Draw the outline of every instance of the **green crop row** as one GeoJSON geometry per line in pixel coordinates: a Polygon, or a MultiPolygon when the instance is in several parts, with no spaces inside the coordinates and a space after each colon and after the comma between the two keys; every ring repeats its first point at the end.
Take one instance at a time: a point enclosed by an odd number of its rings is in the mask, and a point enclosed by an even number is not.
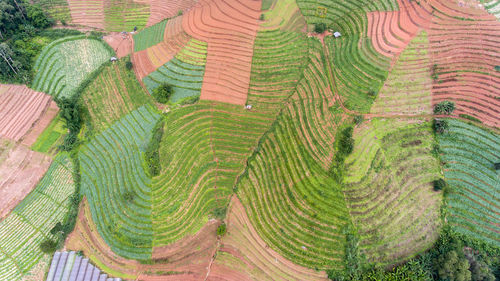
{"type": "Polygon", "coordinates": [[[150,13],[150,8],[148,4],[138,3],[132,0],[109,0],[104,7],[104,13],[105,29],[108,31],[115,31],[119,32],[124,31],[129,32],[133,31],[135,26],[139,30],[146,26],[150,13]]]}
{"type": "Polygon", "coordinates": [[[71,97],[79,85],[88,75],[111,57],[112,53],[106,48],[102,42],[96,39],[88,39],[83,36],[77,36],[57,40],[45,47],[37,59],[34,67],[35,75],[33,86],[35,90],[44,92],[56,97],[71,97]]]}
{"type": "Polygon", "coordinates": [[[68,4],[69,3],[65,0],[37,0],[33,2],[38,4],[54,19],[60,21],[64,21],[69,23],[71,20],[71,16],[68,4]]]}
{"type": "Polygon", "coordinates": [[[500,197],[499,172],[495,171],[494,164],[500,162],[500,139],[498,135],[476,126],[457,120],[448,120],[449,128],[446,132],[438,136],[439,147],[442,161],[445,162],[445,177],[447,182],[451,187],[451,193],[447,198],[448,220],[455,230],[464,234],[471,235],[495,246],[500,246],[500,220],[493,214],[500,213],[500,197]]]}
{"type": "Polygon", "coordinates": [[[175,109],[167,114],[165,129],[160,147],[160,157],[162,170],[159,176],[153,179],[153,212],[154,246],[163,246],[174,242],[189,234],[194,234],[206,223],[209,218],[218,218],[217,209],[222,209],[226,207],[238,175],[243,172],[245,160],[250,155],[258,140],[270,123],[264,114],[248,111],[240,106],[203,101],[196,104],[175,109]]]}
{"type": "Polygon", "coordinates": [[[164,41],[164,33],[168,19],[166,19],[152,26],[148,27],[144,29],[138,33],[133,35],[134,45],[134,53],[146,49],[164,41]]]}
{"type": "Polygon", "coordinates": [[[151,258],[152,248],[152,236],[153,232],[151,219],[152,207],[152,201],[151,180],[145,171],[143,153],[151,137],[152,131],[160,117],[151,106],[143,106],[124,117],[96,136],[80,150],[79,158],[81,162],[82,184],[82,191],[89,203],[93,220],[100,234],[113,251],[122,256],[133,259],[146,260],[151,258]]]}
{"type": "Polygon", "coordinates": [[[432,189],[432,181],[439,178],[440,173],[439,162],[431,153],[433,146],[433,137],[430,124],[426,122],[413,122],[378,119],[374,119],[370,123],[356,130],[354,137],[355,141],[353,153],[346,159],[347,175],[345,179],[345,195],[354,224],[358,228],[361,241],[360,247],[370,261],[385,264],[390,264],[400,260],[404,260],[430,247],[437,237],[439,230],[439,208],[441,204],[441,195],[432,189]],[[397,245],[402,241],[407,241],[403,249],[397,245]]]}
{"type": "Polygon", "coordinates": [[[72,164],[67,154],[59,154],[54,160],[49,169],[42,179],[35,188],[5,219],[0,222],[0,279],[7,281],[21,280],[23,276],[27,275],[36,264],[42,259],[47,257],[40,251],[40,243],[48,238],[54,238],[50,231],[57,223],[62,221],[69,207],[69,197],[74,194],[75,187],[72,176],[72,164]]]}

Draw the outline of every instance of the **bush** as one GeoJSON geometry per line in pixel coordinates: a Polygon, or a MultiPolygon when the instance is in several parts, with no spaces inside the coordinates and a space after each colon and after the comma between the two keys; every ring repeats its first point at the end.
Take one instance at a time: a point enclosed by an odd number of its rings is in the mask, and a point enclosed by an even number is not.
{"type": "Polygon", "coordinates": [[[433,182],[433,186],[435,191],[439,191],[445,189],[447,186],[446,182],[441,178],[437,180],[434,180],[433,182]]]}
{"type": "Polygon", "coordinates": [[[160,119],[155,126],[151,140],[147,146],[144,155],[145,159],[148,169],[150,176],[156,176],[160,174],[161,168],[159,149],[163,134],[163,127],[164,123],[162,119],[160,119]]]}
{"type": "Polygon", "coordinates": [[[220,237],[224,236],[227,230],[227,227],[225,223],[221,224],[217,229],[217,235],[220,237]]]}
{"type": "Polygon", "coordinates": [[[325,23],[319,23],[315,24],[314,28],[314,32],[320,34],[326,31],[327,27],[325,23]]]}
{"type": "Polygon", "coordinates": [[[49,239],[46,239],[40,244],[40,248],[43,253],[52,254],[57,248],[57,242],[49,239]]]}
{"type": "Polygon", "coordinates": [[[163,84],[154,90],[152,95],[155,99],[158,102],[163,104],[167,103],[170,97],[174,92],[174,89],[172,85],[165,83],[163,84]]]}
{"type": "Polygon", "coordinates": [[[130,60],[126,62],[125,65],[125,66],[127,70],[131,70],[133,68],[133,64],[130,60]]]}
{"type": "Polygon", "coordinates": [[[61,24],[64,26],[68,25],[67,24],[65,20],[61,20],[61,24]]]}
{"type": "Polygon", "coordinates": [[[350,154],[353,150],[354,146],[354,140],[352,137],[353,131],[353,127],[347,127],[342,131],[340,139],[338,145],[338,152],[346,156],[350,154]]]}
{"type": "Polygon", "coordinates": [[[435,105],[434,109],[434,113],[437,114],[445,114],[449,115],[450,114],[454,111],[455,107],[455,106],[454,102],[448,101],[443,101],[435,105]]]}
{"type": "Polygon", "coordinates": [[[130,203],[134,200],[135,196],[135,193],[132,191],[125,191],[122,196],[123,196],[123,198],[126,202],[130,203]]]}
{"type": "Polygon", "coordinates": [[[361,124],[364,120],[364,117],[361,115],[358,115],[354,116],[354,123],[357,125],[361,124]]]}
{"type": "Polygon", "coordinates": [[[212,214],[215,218],[220,219],[224,219],[226,215],[227,209],[228,208],[222,207],[220,208],[215,208],[212,212],[212,214]]]}
{"type": "Polygon", "coordinates": [[[454,250],[449,252],[441,254],[438,258],[435,266],[438,274],[439,278],[443,280],[455,281],[467,281],[472,280],[471,272],[469,270],[470,265],[468,261],[464,256],[460,255],[458,251],[454,250]]]}
{"type": "Polygon", "coordinates": [[[433,128],[435,133],[441,134],[443,133],[448,129],[449,125],[447,120],[439,119],[434,119],[433,124],[433,128]]]}

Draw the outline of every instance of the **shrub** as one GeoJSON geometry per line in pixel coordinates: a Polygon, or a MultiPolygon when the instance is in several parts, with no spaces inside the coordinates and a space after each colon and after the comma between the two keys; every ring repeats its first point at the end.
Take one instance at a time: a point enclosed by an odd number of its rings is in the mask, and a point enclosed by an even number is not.
{"type": "Polygon", "coordinates": [[[221,237],[224,236],[227,230],[227,227],[225,223],[221,224],[217,229],[217,235],[221,237]]]}
{"type": "Polygon", "coordinates": [[[354,116],[354,123],[357,125],[361,124],[364,120],[364,117],[361,115],[358,115],[354,116]]]}
{"type": "Polygon", "coordinates": [[[470,265],[468,261],[465,257],[461,255],[455,250],[449,252],[441,254],[438,258],[435,266],[438,274],[439,278],[443,280],[455,281],[467,281],[472,280],[471,272],[469,270],[470,265]]]}
{"type": "Polygon", "coordinates": [[[224,207],[220,207],[222,208],[215,208],[212,213],[212,215],[216,218],[220,219],[224,219],[226,215],[227,209],[224,207]]]}
{"type": "Polygon", "coordinates": [[[123,196],[122,194],[124,200],[129,203],[133,201],[135,196],[134,192],[131,191],[127,191],[123,193],[123,196]]]}
{"type": "Polygon", "coordinates": [[[446,182],[441,178],[440,179],[434,180],[433,183],[434,190],[437,191],[445,189],[447,186],[446,182]]]}
{"type": "Polygon", "coordinates": [[[64,26],[68,25],[67,24],[65,20],[61,20],[61,24],[64,26]]]}
{"type": "Polygon", "coordinates": [[[62,226],[61,222],[59,222],[51,229],[50,233],[54,235],[55,235],[63,230],[63,226],[62,226]]]}
{"type": "Polygon", "coordinates": [[[377,93],[374,89],[370,89],[367,94],[372,97],[376,97],[377,93]]]}
{"type": "Polygon", "coordinates": [[[436,133],[441,134],[445,132],[448,129],[449,125],[447,120],[439,119],[434,119],[433,124],[433,128],[436,133]]]}
{"type": "Polygon", "coordinates": [[[314,32],[320,34],[324,32],[327,28],[326,24],[324,23],[318,23],[316,24],[315,24],[314,28],[314,32]]]}
{"type": "Polygon", "coordinates": [[[494,166],[495,170],[498,170],[496,171],[500,170],[500,161],[499,163],[495,163],[494,166]]]}
{"type": "Polygon", "coordinates": [[[157,102],[165,104],[166,103],[167,103],[170,97],[174,92],[174,89],[172,85],[165,83],[164,83],[153,91],[153,96],[157,102]]]}
{"type": "Polygon", "coordinates": [[[177,16],[179,16],[183,15],[183,11],[181,10],[179,10],[177,14],[177,16]]]}
{"type": "Polygon", "coordinates": [[[434,81],[438,80],[438,73],[437,75],[438,68],[437,64],[435,64],[432,66],[431,73],[431,77],[434,81]]]}
{"type": "Polygon", "coordinates": [[[130,60],[126,62],[125,65],[125,66],[127,70],[131,70],[133,68],[133,64],[130,60]]]}
{"type": "Polygon", "coordinates": [[[435,105],[434,109],[434,113],[437,114],[450,114],[454,111],[455,107],[455,106],[454,102],[448,101],[443,101],[435,105]]]}
{"type": "Polygon", "coordinates": [[[339,153],[340,153],[346,156],[350,154],[353,150],[354,146],[354,140],[352,137],[353,131],[353,127],[347,127],[342,131],[340,141],[339,139],[338,149],[339,153]]]}
{"type": "Polygon", "coordinates": [[[52,253],[57,249],[57,242],[49,239],[45,239],[40,245],[40,248],[43,253],[51,254],[52,253]]]}
{"type": "Polygon", "coordinates": [[[149,143],[146,148],[144,155],[150,176],[156,176],[160,174],[161,168],[159,149],[163,134],[163,128],[164,122],[160,119],[155,126],[152,137],[149,143]]]}

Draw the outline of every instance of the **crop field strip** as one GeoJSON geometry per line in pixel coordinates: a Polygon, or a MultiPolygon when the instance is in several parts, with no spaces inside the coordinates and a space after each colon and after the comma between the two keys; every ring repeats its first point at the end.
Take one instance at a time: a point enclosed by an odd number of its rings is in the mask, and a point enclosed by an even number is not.
{"type": "Polygon", "coordinates": [[[200,95],[205,70],[207,43],[193,39],[192,38],[177,54],[174,58],[143,79],[143,81],[150,93],[163,83],[171,84],[174,88],[174,93],[170,99],[173,102],[177,102],[185,98],[200,95]]]}
{"type": "Polygon", "coordinates": [[[102,0],[104,3],[103,7],[104,9],[104,29],[108,31],[115,31],[119,32],[123,31],[132,32],[136,26],[139,30],[145,27],[149,17],[150,9],[149,5],[144,3],[144,1],[124,0],[102,0]]]}
{"type": "Polygon", "coordinates": [[[259,23],[258,19],[260,15],[260,1],[224,0],[201,0],[184,15],[182,23],[184,30],[191,36],[197,39],[208,43],[207,60],[201,93],[201,99],[244,105],[247,99],[253,51],[253,46],[259,23]]]}
{"type": "Polygon", "coordinates": [[[439,216],[441,203],[441,194],[433,191],[432,181],[440,177],[439,161],[431,153],[433,145],[432,129],[428,122],[385,119],[375,119],[355,131],[355,150],[346,160],[347,174],[344,191],[350,213],[357,228],[361,239],[360,247],[370,261],[385,264],[390,264],[407,259],[429,248],[438,237],[440,226],[439,216]]]}
{"type": "Polygon", "coordinates": [[[350,219],[341,188],[328,174],[327,169],[333,155],[333,141],[336,129],[342,118],[342,113],[331,111],[327,101],[333,99],[333,94],[328,89],[325,63],[320,42],[316,39],[308,39],[308,63],[294,93],[289,99],[271,130],[260,143],[259,150],[248,160],[248,169],[237,186],[238,196],[246,210],[252,224],[266,244],[285,258],[299,265],[311,268],[316,267],[322,269],[340,266],[343,253],[344,236],[340,230],[350,219]]]}
{"type": "Polygon", "coordinates": [[[380,114],[404,114],[409,115],[428,114],[432,114],[431,99],[432,80],[431,75],[432,67],[428,50],[428,46],[427,33],[423,30],[419,35],[413,38],[412,40],[400,55],[392,68],[371,109],[371,113],[380,114]]]}
{"type": "Polygon", "coordinates": [[[81,164],[83,194],[87,196],[92,213],[92,218],[100,234],[113,251],[127,258],[134,259],[146,260],[151,258],[151,247],[153,230],[151,220],[151,180],[145,169],[143,155],[145,145],[149,142],[153,128],[160,117],[150,106],[142,106],[119,120],[94,138],[80,150],[79,156],[81,164]],[[126,198],[129,193],[131,198],[126,198]]]}
{"type": "Polygon", "coordinates": [[[171,112],[167,116],[164,135],[160,149],[160,158],[162,162],[162,170],[161,175],[153,179],[153,210],[154,246],[159,247],[175,242],[188,234],[194,234],[208,221],[208,215],[216,209],[226,207],[238,175],[243,172],[245,161],[250,155],[256,145],[258,139],[270,125],[271,120],[263,114],[247,111],[239,106],[201,100],[198,104],[177,109],[171,112]]]}
{"type": "Polygon", "coordinates": [[[445,178],[452,187],[452,192],[447,198],[447,219],[456,231],[475,237],[496,246],[500,246],[500,221],[499,217],[500,211],[500,174],[494,170],[493,164],[500,161],[500,135],[461,121],[449,119],[449,130],[442,135],[438,136],[438,140],[441,157],[444,162],[445,178]]]}
{"type": "Polygon", "coordinates": [[[124,59],[113,64],[106,66],[90,85],[88,85],[82,94],[83,101],[86,104],[90,114],[90,122],[93,128],[96,132],[100,132],[125,115],[145,104],[153,104],[152,100],[137,81],[133,72],[126,69],[124,59]]]}
{"type": "Polygon", "coordinates": [[[489,13],[493,14],[496,18],[500,20],[500,0],[481,0],[482,3],[489,13]]]}
{"type": "Polygon", "coordinates": [[[65,121],[60,116],[56,116],[49,124],[39,136],[37,137],[36,141],[32,144],[30,148],[34,151],[51,154],[57,153],[58,145],[62,144],[63,139],[64,135],[69,131],[65,126],[65,121]]]}
{"type": "Polygon", "coordinates": [[[71,22],[74,24],[88,26],[100,29],[104,29],[105,25],[104,20],[104,0],[67,0],[69,6],[71,17],[71,22]]]}
{"type": "Polygon", "coordinates": [[[134,63],[136,74],[139,80],[141,80],[148,75],[169,61],[190,41],[191,37],[183,30],[182,23],[182,16],[181,16],[168,20],[165,26],[163,41],[144,50],[132,53],[132,59],[134,63]]]}
{"type": "Polygon", "coordinates": [[[141,51],[160,43],[164,40],[164,34],[166,26],[168,19],[166,19],[152,26],[148,27],[144,29],[138,33],[133,35],[134,41],[134,52],[141,51]]]}
{"type": "Polygon", "coordinates": [[[68,3],[67,0],[35,0],[34,3],[40,4],[41,7],[46,11],[47,11],[50,16],[56,20],[61,21],[71,22],[71,16],[68,3]]]}
{"type": "Polygon", "coordinates": [[[33,91],[25,86],[13,85],[0,85],[0,137],[18,141],[25,136],[32,127],[36,124],[48,107],[51,101],[51,97],[43,93],[33,91]]]}
{"type": "Polygon", "coordinates": [[[49,232],[56,223],[62,221],[66,211],[69,206],[69,198],[73,193],[75,188],[72,177],[72,164],[67,154],[59,154],[54,161],[46,174],[37,186],[34,191],[27,196],[14,210],[7,218],[0,222],[0,280],[19,280],[31,270],[44,256],[38,246],[44,238],[53,238],[49,232]]]}
{"type": "Polygon", "coordinates": [[[95,39],[88,39],[83,36],[78,36],[74,37],[68,37],[54,41],[43,49],[34,66],[35,76],[33,83],[34,89],[51,95],[55,97],[71,97],[78,86],[86,77],[89,74],[110,58],[112,55],[108,49],[106,49],[102,42],[95,39]],[[85,59],[85,63],[81,62],[85,59]]]}
{"type": "Polygon", "coordinates": [[[151,26],[156,24],[161,21],[167,18],[171,18],[179,14],[179,12],[183,12],[188,10],[194,6],[199,0],[183,0],[179,1],[161,0],[149,0],[150,6],[150,15],[148,19],[147,26],[151,26]]]}
{"type": "Polygon", "coordinates": [[[476,9],[468,9],[464,11],[453,10],[438,1],[433,8],[443,14],[433,20],[429,33],[429,38],[431,50],[431,59],[437,66],[437,73],[438,79],[433,86],[433,104],[446,100],[450,100],[456,103],[455,114],[467,114],[480,120],[486,125],[500,127],[500,101],[497,97],[500,90],[500,77],[494,69],[500,62],[500,40],[498,36],[500,26],[495,18],[484,11],[476,9]],[[457,19],[458,15],[464,19],[457,19]]]}

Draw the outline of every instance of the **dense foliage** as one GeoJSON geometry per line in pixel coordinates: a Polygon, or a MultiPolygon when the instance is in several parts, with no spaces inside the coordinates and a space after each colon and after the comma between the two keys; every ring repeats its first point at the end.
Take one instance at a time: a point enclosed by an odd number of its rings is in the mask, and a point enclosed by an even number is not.
{"type": "Polygon", "coordinates": [[[174,89],[172,85],[164,83],[153,91],[153,96],[157,102],[165,104],[166,103],[167,103],[170,97],[174,92],[174,89]]]}
{"type": "Polygon", "coordinates": [[[437,114],[450,114],[454,111],[455,107],[455,103],[450,101],[443,101],[435,105],[434,109],[434,113],[437,114]]]}

